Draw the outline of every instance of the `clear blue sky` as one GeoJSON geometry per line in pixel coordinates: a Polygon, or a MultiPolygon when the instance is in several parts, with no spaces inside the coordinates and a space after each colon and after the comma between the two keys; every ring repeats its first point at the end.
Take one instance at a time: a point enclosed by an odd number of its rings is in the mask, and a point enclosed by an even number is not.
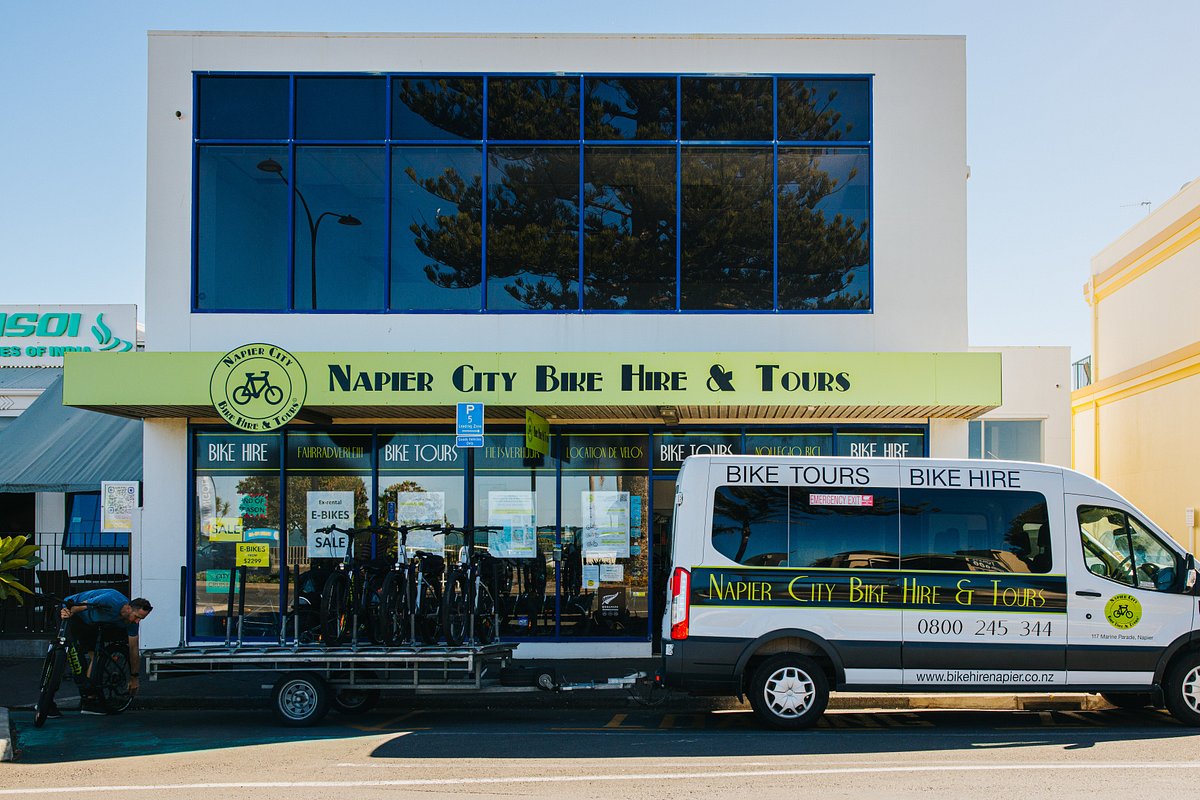
{"type": "Polygon", "coordinates": [[[207,0],[203,2],[66,0],[0,1],[0,303],[144,303],[146,34],[150,29],[341,31],[478,31],[862,34],[959,34],[967,36],[968,99],[970,334],[971,344],[1070,345],[1077,360],[1090,350],[1089,316],[1081,294],[1092,256],[1147,213],[1144,201],[1156,207],[1200,174],[1200,105],[1195,101],[1200,3],[1194,0],[1129,2],[1024,2],[911,2],[647,0],[484,2],[207,0]]]}

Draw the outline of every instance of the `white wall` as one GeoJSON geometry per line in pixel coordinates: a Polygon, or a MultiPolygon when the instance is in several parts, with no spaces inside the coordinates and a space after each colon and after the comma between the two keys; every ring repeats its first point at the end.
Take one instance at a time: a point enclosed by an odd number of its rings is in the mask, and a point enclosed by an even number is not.
{"type": "Polygon", "coordinates": [[[1072,425],[1070,392],[1071,382],[1070,347],[971,347],[971,352],[998,352],[1002,354],[1002,384],[1003,402],[1000,407],[983,415],[980,420],[1043,420],[1043,462],[1059,466],[1071,467],[1071,445],[1072,425]]]}
{"type": "Polygon", "coordinates": [[[150,39],[146,345],[150,351],[225,351],[248,341],[270,341],[293,351],[594,350],[601,340],[605,350],[957,351],[966,348],[965,43],[961,37],[642,36],[212,34],[152,33],[150,39]],[[621,315],[619,326],[607,315],[555,314],[437,316],[371,315],[306,315],[190,315],[192,75],[193,70],[346,71],[527,71],[874,74],[873,171],[874,314],[828,315],[621,315]]]}

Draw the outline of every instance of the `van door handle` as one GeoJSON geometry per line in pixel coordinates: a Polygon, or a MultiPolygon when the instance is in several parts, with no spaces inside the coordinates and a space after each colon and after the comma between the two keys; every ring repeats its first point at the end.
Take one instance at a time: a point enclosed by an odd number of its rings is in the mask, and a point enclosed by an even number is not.
{"type": "Polygon", "coordinates": [[[1074,593],[1079,596],[1089,597],[1093,597],[1097,598],[1102,597],[1102,594],[1098,592],[1082,590],[1078,590],[1074,593]]]}

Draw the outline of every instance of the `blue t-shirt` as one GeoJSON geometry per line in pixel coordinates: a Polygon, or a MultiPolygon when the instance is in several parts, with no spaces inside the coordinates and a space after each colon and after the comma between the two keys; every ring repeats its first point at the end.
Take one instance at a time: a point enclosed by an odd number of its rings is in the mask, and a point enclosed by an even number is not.
{"type": "Polygon", "coordinates": [[[120,609],[131,601],[116,589],[97,589],[77,593],[66,598],[66,602],[75,605],[85,604],[89,607],[76,614],[85,622],[92,625],[105,624],[109,625],[124,626],[129,636],[136,637],[139,633],[139,624],[136,622],[126,625],[120,614],[120,609]]]}

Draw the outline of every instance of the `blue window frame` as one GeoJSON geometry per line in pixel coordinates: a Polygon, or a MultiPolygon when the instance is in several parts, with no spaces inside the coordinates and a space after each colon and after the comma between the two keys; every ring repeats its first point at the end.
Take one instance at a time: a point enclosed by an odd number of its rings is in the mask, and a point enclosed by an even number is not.
{"type": "Polygon", "coordinates": [[[63,547],[68,550],[128,550],[130,543],[130,534],[126,532],[101,532],[100,507],[100,492],[87,493],[74,493],[66,495],[66,524],[63,547]]]}
{"type": "Polygon", "coordinates": [[[854,75],[374,74],[195,74],[192,310],[199,312],[503,313],[869,313],[873,310],[871,77],[854,75]]]}

